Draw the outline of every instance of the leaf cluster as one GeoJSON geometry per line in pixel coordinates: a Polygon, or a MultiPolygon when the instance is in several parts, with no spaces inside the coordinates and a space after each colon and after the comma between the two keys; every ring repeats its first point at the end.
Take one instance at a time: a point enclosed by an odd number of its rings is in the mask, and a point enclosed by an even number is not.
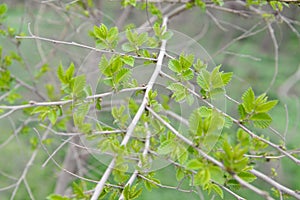
{"type": "Polygon", "coordinates": [[[268,113],[278,102],[279,101],[275,100],[268,101],[268,96],[264,93],[260,95],[256,98],[254,92],[250,87],[247,91],[246,90],[242,96],[242,98],[243,102],[238,106],[238,110],[240,115],[240,122],[243,123],[247,123],[251,122],[256,127],[261,128],[265,128],[269,127],[272,121],[271,117],[268,113]]]}
{"type": "Polygon", "coordinates": [[[99,25],[101,26],[94,26],[94,27],[93,31],[90,31],[90,36],[91,36],[95,39],[96,43],[96,47],[100,49],[104,49],[113,50],[115,49],[118,43],[119,37],[119,32],[117,27],[113,27],[109,29],[103,24],[99,25]]]}

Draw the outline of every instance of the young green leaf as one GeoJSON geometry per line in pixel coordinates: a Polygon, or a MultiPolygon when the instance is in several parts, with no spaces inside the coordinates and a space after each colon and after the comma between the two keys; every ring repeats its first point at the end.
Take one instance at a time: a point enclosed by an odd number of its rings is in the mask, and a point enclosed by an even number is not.
{"type": "Polygon", "coordinates": [[[132,67],[134,66],[134,61],[135,61],[133,57],[132,56],[124,55],[126,56],[122,56],[121,59],[124,63],[132,67]]]}
{"type": "Polygon", "coordinates": [[[190,69],[188,69],[182,73],[182,75],[183,79],[187,81],[193,79],[194,75],[193,71],[190,69]]]}
{"type": "Polygon", "coordinates": [[[124,68],[119,71],[118,72],[115,77],[114,80],[115,84],[119,84],[119,83],[128,81],[131,75],[131,70],[127,69],[128,68],[124,68]]]}
{"type": "Polygon", "coordinates": [[[184,164],[187,160],[189,155],[187,149],[182,145],[178,145],[175,151],[176,152],[176,156],[180,164],[184,164]]]}
{"type": "Polygon", "coordinates": [[[157,151],[159,153],[157,154],[165,155],[171,153],[176,147],[176,143],[175,145],[174,140],[164,140],[166,141],[162,142],[157,151]]]}
{"type": "Polygon", "coordinates": [[[204,164],[197,159],[193,159],[189,161],[188,161],[186,165],[187,168],[193,170],[198,170],[203,168],[204,166],[204,164]]]}
{"type": "Polygon", "coordinates": [[[211,187],[215,193],[217,193],[220,197],[222,200],[224,197],[223,190],[217,185],[216,184],[212,184],[211,187]]]}
{"type": "Polygon", "coordinates": [[[255,114],[250,117],[250,120],[252,120],[254,125],[255,126],[259,128],[265,128],[269,127],[272,121],[272,119],[269,114],[265,113],[257,113],[259,114],[255,114]]]}
{"type": "Polygon", "coordinates": [[[180,73],[182,71],[182,67],[178,60],[173,60],[175,59],[171,60],[170,60],[168,64],[169,70],[170,68],[173,72],[177,73],[180,73]]]}
{"type": "Polygon", "coordinates": [[[51,109],[50,111],[49,109],[48,116],[47,114],[48,118],[52,124],[53,126],[55,124],[58,116],[57,117],[57,113],[55,109],[51,109]]]}
{"type": "Polygon", "coordinates": [[[257,177],[249,172],[243,171],[239,173],[238,172],[238,176],[244,180],[244,181],[248,182],[252,182],[256,180],[257,178],[257,177]]]}
{"type": "Polygon", "coordinates": [[[72,90],[72,93],[77,97],[82,97],[82,95],[86,94],[83,92],[85,91],[83,91],[86,85],[86,77],[85,75],[82,75],[78,76],[74,78],[74,82],[72,90]]]}
{"type": "Polygon", "coordinates": [[[209,72],[205,69],[204,69],[202,70],[201,70],[197,78],[197,82],[198,84],[203,90],[208,91],[210,88],[210,76],[209,72]]]}
{"type": "Polygon", "coordinates": [[[206,184],[210,181],[211,176],[210,175],[210,171],[206,168],[203,169],[198,171],[198,172],[194,177],[194,184],[195,186],[200,185],[204,186],[206,184]]]}
{"type": "Polygon", "coordinates": [[[179,102],[185,99],[187,95],[187,90],[182,84],[178,83],[174,83],[170,84],[167,88],[173,91],[173,92],[172,98],[175,98],[175,101],[179,102]]]}
{"type": "Polygon", "coordinates": [[[255,95],[251,87],[249,89],[244,92],[242,96],[243,104],[242,104],[244,108],[247,113],[251,113],[253,111],[254,107],[255,95]]]}
{"type": "Polygon", "coordinates": [[[271,100],[273,101],[269,101],[258,105],[257,106],[255,109],[256,112],[259,113],[267,112],[273,108],[278,102],[278,100],[271,100]]]}
{"type": "Polygon", "coordinates": [[[203,122],[201,121],[203,121],[200,111],[199,113],[199,109],[197,109],[193,111],[189,118],[189,128],[190,132],[194,135],[201,136],[203,131],[203,122]]]}

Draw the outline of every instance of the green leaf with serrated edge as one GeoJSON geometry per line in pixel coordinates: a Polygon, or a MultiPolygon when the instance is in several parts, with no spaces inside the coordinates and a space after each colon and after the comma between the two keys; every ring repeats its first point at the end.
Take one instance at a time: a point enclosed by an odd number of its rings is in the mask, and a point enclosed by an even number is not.
{"type": "Polygon", "coordinates": [[[201,136],[202,134],[202,129],[203,127],[202,122],[203,124],[202,119],[202,117],[199,111],[199,109],[193,111],[189,118],[189,128],[190,132],[194,135],[201,136]]]}
{"type": "Polygon", "coordinates": [[[200,59],[196,59],[198,60],[196,62],[193,66],[195,70],[195,72],[199,72],[203,69],[206,69],[207,67],[207,65],[203,63],[200,59]]]}
{"type": "Polygon", "coordinates": [[[210,85],[210,74],[207,70],[203,69],[204,70],[201,70],[197,78],[197,83],[203,90],[208,91],[209,91],[210,85]]]}
{"type": "Polygon", "coordinates": [[[243,93],[242,97],[243,103],[242,103],[244,108],[247,113],[251,113],[253,111],[254,107],[255,95],[251,87],[243,93]]]}
{"type": "Polygon", "coordinates": [[[195,186],[199,185],[203,185],[207,184],[210,180],[210,176],[211,178],[209,170],[205,168],[206,169],[200,170],[198,171],[196,175],[194,175],[194,184],[195,186]]]}
{"type": "Polygon", "coordinates": [[[81,75],[74,78],[74,84],[72,89],[73,94],[75,94],[75,96],[79,96],[80,93],[82,93],[86,85],[86,79],[85,75],[81,75]]]}
{"type": "Polygon", "coordinates": [[[173,91],[172,99],[173,98],[175,98],[175,101],[179,102],[185,99],[187,95],[187,90],[182,84],[178,83],[174,83],[170,84],[167,88],[173,91]]]}
{"type": "Polygon", "coordinates": [[[257,178],[257,177],[249,172],[243,171],[241,173],[240,171],[237,175],[242,179],[247,182],[252,182],[256,180],[257,178]]]}
{"type": "Polygon", "coordinates": [[[126,32],[126,37],[131,44],[133,44],[137,35],[138,34],[135,34],[132,32],[133,31],[128,29],[126,32]]]}
{"type": "Polygon", "coordinates": [[[116,119],[120,117],[123,113],[125,109],[125,106],[123,105],[122,104],[119,108],[115,107],[112,108],[112,116],[116,119]]]}
{"type": "Polygon", "coordinates": [[[197,159],[191,159],[193,160],[189,160],[186,165],[187,168],[192,170],[196,170],[200,169],[204,167],[204,164],[197,159]]]}
{"type": "Polygon", "coordinates": [[[194,75],[193,71],[190,69],[187,70],[182,73],[182,75],[183,79],[187,81],[193,79],[194,75]]]}
{"type": "Polygon", "coordinates": [[[229,73],[222,73],[221,76],[224,86],[225,86],[231,81],[233,74],[232,72],[227,72],[229,73]]]}
{"type": "Polygon", "coordinates": [[[233,120],[229,117],[226,116],[224,119],[225,119],[224,127],[226,128],[230,128],[233,124],[233,120]]]}
{"type": "Polygon", "coordinates": [[[212,112],[212,109],[208,108],[204,106],[201,106],[199,109],[199,113],[200,113],[202,117],[206,118],[210,116],[211,116],[212,112]]]}
{"type": "Polygon", "coordinates": [[[131,75],[131,71],[129,69],[125,68],[124,68],[119,71],[118,72],[115,77],[114,80],[115,83],[118,84],[123,81],[128,81],[131,75]]]}
{"type": "Polygon", "coordinates": [[[243,120],[246,116],[247,114],[244,108],[243,104],[241,104],[238,106],[238,110],[240,117],[240,119],[243,120]]]}
{"type": "Polygon", "coordinates": [[[255,126],[259,128],[265,128],[269,127],[272,121],[272,119],[269,114],[265,113],[257,113],[259,114],[255,114],[250,117],[250,120],[252,120],[254,125],[255,126]]]}
{"type": "Polygon", "coordinates": [[[209,169],[211,175],[211,179],[215,182],[222,185],[225,183],[226,179],[224,176],[224,171],[218,167],[216,166],[210,166],[209,169]]]}
{"type": "Polygon", "coordinates": [[[108,74],[106,71],[106,67],[107,68],[109,63],[105,55],[102,55],[101,59],[100,60],[99,65],[98,65],[101,72],[102,73],[107,76],[112,74],[108,74]]]}
{"type": "Polygon", "coordinates": [[[190,68],[192,65],[194,61],[194,55],[192,54],[188,55],[184,55],[184,53],[182,53],[179,58],[179,61],[182,66],[182,68],[184,71],[190,68]]]}
{"type": "Polygon", "coordinates": [[[124,43],[122,46],[122,50],[126,52],[132,52],[136,50],[136,49],[132,44],[128,43],[124,43]]]}
{"type": "Polygon", "coordinates": [[[106,39],[108,32],[108,31],[107,27],[103,24],[102,23],[99,27],[95,26],[94,27],[94,32],[95,36],[102,39],[106,39]]]}
{"type": "Polygon", "coordinates": [[[159,44],[159,43],[156,38],[149,37],[147,41],[148,42],[148,46],[152,48],[156,48],[159,44]]]}
{"type": "Polygon", "coordinates": [[[234,164],[234,168],[233,170],[237,172],[239,172],[245,168],[247,166],[248,162],[248,158],[244,157],[245,158],[242,158],[238,160],[236,159],[233,164],[234,164]]]}
{"type": "Polygon", "coordinates": [[[77,115],[81,116],[85,117],[88,113],[90,109],[90,104],[88,103],[82,103],[77,107],[76,114],[79,114],[77,115]]]}
{"type": "Polygon", "coordinates": [[[137,45],[140,46],[144,44],[146,41],[147,43],[148,38],[148,34],[146,31],[145,33],[141,33],[136,39],[137,45]]]}
{"type": "Polygon", "coordinates": [[[227,184],[229,187],[234,189],[237,190],[241,188],[241,185],[238,183],[240,182],[238,182],[234,179],[229,179],[227,182],[227,184]]]}
{"type": "Polygon", "coordinates": [[[134,62],[135,60],[132,56],[124,55],[126,56],[122,56],[121,59],[124,63],[132,67],[134,66],[134,62]]]}
{"type": "Polygon", "coordinates": [[[117,56],[113,57],[110,61],[109,70],[110,70],[112,74],[114,74],[120,70],[121,68],[122,70],[123,64],[123,63],[120,56],[117,56]]]}
{"type": "Polygon", "coordinates": [[[212,134],[216,132],[217,132],[218,135],[220,131],[221,131],[224,126],[225,121],[224,116],[215,110],[214,109],[210,117],[210,121],[208,129],[207,134],[212,134]]]}
{"type": "Polygon", "coordinates": [[[278,100],[273,100],[271,101],[270,101],[260,104],[256,106],[255,111],[256,113],[260,113],[267,112],[273,108],[278,102],[278,100]]]}
{"type": "Polygon", "coordinates": [[[266,96],[266,93],[264,93],[260,95],[255,99],[254,104],[257,105],[267,102],[268,98],[268,96],[266,96]]]}
{"type": "Polygon", "coordinates": [[[189,155],[186,148],[183,146],[180,145],[176,148],[178,148],[178,151],[176,153],[177,155],[176,156],[180,164],[184,164],[187,160],[189,155]]]}
{"type": "Polygon", "coordinates": [[[108,35],[107,40],[109,43],[114,43],[114,41],[116,45],[117,44],[118,36],[119,32],[117,27],[113,27],[108,31],[108,35]]]}
{"type": "Polygon", "coordinates": [[[210,78],[212,88],[220,88],[224,86],[223,81],[221,77],[221,72],[219,72],[219,70],[221,66],[220,64],[219,66],[215,67],[211,73],[210,78]]]}
{"type": "Polygon", "coordinates": [[[180,73],[182,71],[182,67],[178,60],[176,60],[172,59],[174,60],[170,60],[168,64],[169,70],[170,68],[173,72],[180,73]]]}
{"type": "Polygon", "coordinates": [[[231,159],[232,159],[233,155],[232,148],[229,143],[225,140],[223,143],[223,149],[226,155],[231,159]]]}
{"type": "Polygon", "coordinates": [[[161,144],[158,148],[157,153],[163,155],[165,155],[171,153],[176,147],[176,145],[173,140],[165,140],[165,141],[161,143],[161,144]]]}
{"type": "Polygon", "coordinates": [[[68,82],[71,80],[74,75],[75,69],[75,67],[73,63],[71,63],[65,73],[65,80],[68,82]]]}
{"type": "Polygon", "coordinates": [[[61,63],[58,67],[57,71],[57,75],[59,79],[62,83],[66,83],[65,80],[64,75],[65,77],[63,67],[61,63]]]}
{"type": "Polygon", "coordinates": [[[243,130],[242,129],[238,129],[237,134],[237,138],[243,147],[244,146],[249,146],[251,140],[250,135],[243,130]]]}
{"type": "Polygon", "coordinates": [[[222,200],[224,197],[223,190],[217,185],[216,184],[212,184],[211,188],[212,188],[214,192],[218,194],[221,198],[222,200]]]}

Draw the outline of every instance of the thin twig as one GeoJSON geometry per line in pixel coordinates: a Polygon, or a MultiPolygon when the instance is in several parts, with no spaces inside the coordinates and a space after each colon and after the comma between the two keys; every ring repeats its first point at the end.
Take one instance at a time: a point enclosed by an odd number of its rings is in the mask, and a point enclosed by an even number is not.
{"type": "Polygon", "coordinates": [[[220,24],[218,20],[210,11],[206,10],[206,14],[210,17],[219,29],[225,32],[229,31],[228,30],[220,24]]]}
{"type": "Polygon", "coordinates": [[[271,23],[267,21],[267,25],[268,29],[269,32],[273,43],[274,49],[274,61],[275,59],[274,73],[271,81],[266,91],[265,90],[266,94],[271,88],[274,84],[276,80],[276,78],[278,74],[278,56],[279,58],[278,51],[278,43],[274,33],[274,29],[272,28],[271,23]]]}
{"type": "Polygon", "coordinates": [[[182,192],[189,193],[193,193],[191,192],[197,193],[196,191],[192,190],[187,190],[179,188],[176,186],[170,186],[161,184],[154,181],[140,174],[138,174],[138,176],[147,181],[153,184],[159,186],[157,187],[163,188],[175,190],[182,192]]]}
{"type": "Polygon", "coordinates": [[[16,39],[28,39],[39,40],[53,43],[54,44],[58,44],[69,45],[87,49],[98,52],[104,53],[115,54],[123,56],[130,56],[136,59],[148,60],[153,61],[157,61],[157,59],[144,57],[141,56],[129,55],[128,54],[114,51],[104,50],[93,47],[83,44],[75,42],[71,42],[59,40],[52,39],[39,36],[33,34],[30,30],[30,23],[28,26],[28,30],[30,34],[29,36],[16,36],[16,39]]]}
{"type": "MultiPolygon", "coordinates": [[[[142,155],[144,159],[147,155],[150,148],[150,143],[151,133],[148,126],[148,123],[144,123],[145,127],[147,131],[146,137],[145,140],[145,144],[144,149],[142,155]]],[[[136,169],[133,173],[128,181],[125,186],[126,187],[127,185],[131,186],[139,174],[139,170],[136,169]]],[[[124,200],[124,191],[122,191],[122,193],[119,199],[120,200],[124,200]]],[[[142,166],[142,160],[139,160],[138,165],[139,168],[143,167],[142,166]]]]}
{"type": "MultiPolygon", "coordinates": [[[[31,167],[39,151],[39,147],[37,147],[33,152],[24,169],[21,175],[16,183],[16,185],[11,195],[10,199],[13,200],[18,190],[20,185],[24,179],[25,179],[30,167],[31,167]]],[[[48,131],[46,131],[41,139],[41,141],[42,141],[47,138],[48,134],[48,131]]]]}
{"type": "Polygon", "coordinates": [[[250,170],[251,173],[262,180],[268,183],[280,191],[282,191],[282,192],[292,196],[296,198],[296,199],[300,199],[300,195],[299,193],[284,186],[279,183],[268,176],[254,169],[250,170]]]}
{"type": "Polygon", "coordinates": [[[59,145],[53,152],[49,157],[48,155],[48,157],[44,163],[43,162],[42,167],[45,167],[50,160],[50,158],[51,160],[53,156],[67,143],[74,137],[72,136],[70,137],[59,145]]]}

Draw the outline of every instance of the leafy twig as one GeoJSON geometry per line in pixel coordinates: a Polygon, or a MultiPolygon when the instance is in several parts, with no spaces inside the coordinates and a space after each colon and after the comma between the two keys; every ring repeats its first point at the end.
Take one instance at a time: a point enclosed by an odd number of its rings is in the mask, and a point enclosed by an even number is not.
{"type": "MultiPolygon", "coordinates": [[[[128,128],[125,136],[121,143],[122,146],[125,146],[128,142],[131,137],[134,130],[148,103],[148,97],[149,93],[152,89],[159,74],[161,70],[162,65],[165,54],[166,44],[166,40],[162,40],[161,46],[156,65],[156,67],[147,85],[147,88],[145,92],[143,100],[140,106],[128,128]]],[[[95,189],[95,191],[91,199],[92,200],[97,200],[102,191],[107,180],[112,172],[112,171],[115,166],[116,159],[114,157],[98,183],[95,189]]],[[[168,19],[167,17],[164,17],[162,26],[166,27],[168,19]]]]}

